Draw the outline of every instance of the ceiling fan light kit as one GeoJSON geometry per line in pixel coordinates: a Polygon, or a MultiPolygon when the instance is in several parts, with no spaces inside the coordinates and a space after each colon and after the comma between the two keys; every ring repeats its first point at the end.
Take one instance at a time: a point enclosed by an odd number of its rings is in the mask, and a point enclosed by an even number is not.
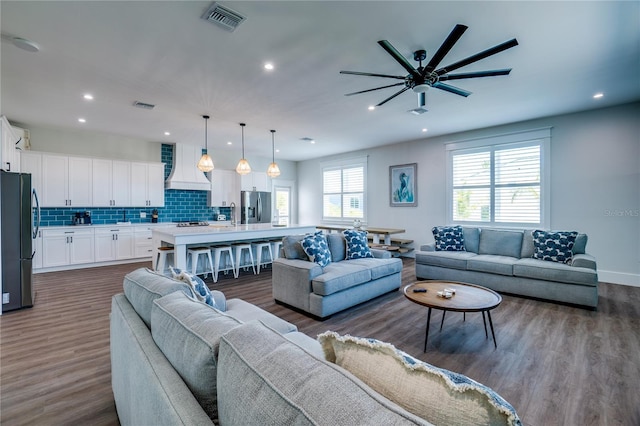
{"type": "MultiPolygon", "coordinates": [[[[490,48],[444,67],[436,68],[461,37],[468,27],[461,24],[457,24],[427,64],[423,66],[422,61],[426,60],[427,54],[425,50],[416,50],[413,55],[413,59],[418,62],[419,66],[415,67],[386,40],[381,40],[377,43],[402,66],[410,74],[403,76],[351,71],[339,71],[343,74],[365,76],[403,80],[401,82],[346,94],[345,97],[398,86],[405,86],[375,106],[381,106],[409,89],[421,96],[431,87],[461,96],[468,97],[472,92],[444,83],[444,81],[508,75],[512,69],[504,69],[472,72],[455,74],[449,74],[453,71],[518,45],[515,38],[490,48]]],[[[426,112],[423,98],[419,98],[419,107],[408,111],[415,114],[420,114],[426,112]]]]}
{"type": "Polygon", "coordinates": [[[267,171],[267,175],[272,178],[274,178],[280,175],[280,171],[279,167],[275,161],[275,145],[274,138],[275,130],[271,130],[272,138],[272,161],[268,167],[267,171]]]}
{"type": "Polygon", "coordinates": [[[239,123],[241,127],[242,131],[242,157],[238,164],[236,168],[236,172],[241,175],[245,175],[251,172],[251,168],[248,162],[245,158],[244,149],[244,128],[246,124],[244,123],[239,123]]]}
{"type": "Polygon", "coordinates": [[[208,119],[210,118],[207,114],[202,116],[205,121],[205,151],[200,159],[197,164],[198,169],[204,172],[209,172],[213,170],[214,166],[212,158],[208,154],[208,140],[207,136],[208,132],[207,125],[208,119]]]}

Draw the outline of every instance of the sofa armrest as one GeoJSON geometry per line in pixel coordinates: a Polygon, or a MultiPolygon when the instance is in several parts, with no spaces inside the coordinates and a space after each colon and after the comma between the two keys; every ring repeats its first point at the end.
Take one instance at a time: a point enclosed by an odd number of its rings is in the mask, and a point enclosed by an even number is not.
{"type": "Polygon", "coordinates": [[[382,250],[373,248],[369,248],[374,258],[380,258],[385,259],[390,258],[392,257],[390,252],[386,250],[382,250]]]}
{"type": "Polygon", "coordinates": [[[420,251],[427,251],[431,252],[436,251],[435,248],[435,241],[434,243],[424,244],[425,245],[420,245],[420,251]]]}
{"type": "Polygon", "coordinates": [[[309,296],[312,292],[312,280],[323,273],[322,268],[316,263],[304,260],[296,259],[276,258],[272,264],[272,294],[274,299],[306,311],[309,311],[309,296]]]}
{"type": "Polygon", "coordinates": [[[588,268],[597,271],[597,267],[596,260],[592,255],[586,254],[575,254],[572,258],[571,267],[579,267],[588,268]]]}

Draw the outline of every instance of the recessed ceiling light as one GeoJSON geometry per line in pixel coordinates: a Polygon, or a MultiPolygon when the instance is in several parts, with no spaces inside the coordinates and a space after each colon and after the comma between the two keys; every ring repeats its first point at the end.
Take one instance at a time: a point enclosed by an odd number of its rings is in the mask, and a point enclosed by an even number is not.
{"type": "Polygon", "coordinates": [[[427,128],[423,128],[422,131],[423,132],[427,132],[428,129],[427,128]]]}
{"type": "Polygon", "coordinates": [[[278,153],[281,151],[278,149],[276,149],[276,152],[278,153]]]}
{"type": "Polygon", "coordinates": [[[94,99],[93,95],[92,95],[88,93],[86,94],[84,94],[83,97],[85,100],[92,100],[94,99]]]}
{"type": "Polygon", "coordinates": [[[82,118],[78,118],[78,122],[82,123],[86,123],[86,119],[82,118]]]}
{"type": "Polygon", "coordinates": [[[370,110],[375,110],[375,106],[372,105],[368,107],[368,111],[369,110],[372,111],[370,110]]]}
{"type": "Polygon", "coordinates": [[[597,93],[593,95],[593,98],[596,99],[602,98],[604,96],[603,93],[597,93]]]}
{"type": "Polygon", "coordinates": [[[169,136],[172,134],[170,132],[166,131],[164,133],[165,136],[169,136]]]}
{"type": "Polygon", "coordinates": [[[227,141],[227,145],[232,145],[232,142],[231,141],[227,141]]]}
{"type": "Polygon", "coordinates": [[[316,141],[312,139],[310,142],[311,144],[315,144],[316,142],[316,141]]]}
{"type": "Polygon", "coordinates": [[[264,64],[264,68],[269,71],[274,69],[274,65],[272,63],[268,62],[264,64]]]}

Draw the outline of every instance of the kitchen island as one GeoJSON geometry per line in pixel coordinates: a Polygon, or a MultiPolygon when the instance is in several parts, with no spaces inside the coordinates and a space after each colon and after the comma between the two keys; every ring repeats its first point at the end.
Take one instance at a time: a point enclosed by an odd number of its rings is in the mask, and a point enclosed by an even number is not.
{"type": "Polygon", "coordinates": [[[153,250],[154,250],[152,264],[155,270],[158,256],[158,247],[165,245],[173,245],[175,252],[175,267],[186,270],[187,260],[187,246],[198,245],[205,245],[221,243],[232,243],[252,240],[281,238],[288,235],[314,233],[317,228],[313,225],[297,225],[277,226],[262,223],[262,224],[227,225],[217,225],[213,224],[206,226],[180,227],[173,225],[156,227],[152,229],[153,250]]]}

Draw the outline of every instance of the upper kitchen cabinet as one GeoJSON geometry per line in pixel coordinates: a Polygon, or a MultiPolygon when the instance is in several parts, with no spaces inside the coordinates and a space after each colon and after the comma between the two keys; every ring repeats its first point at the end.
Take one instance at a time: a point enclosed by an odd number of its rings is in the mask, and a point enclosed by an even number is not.
{"type": "Polygon", "coordinates": [[[42,194],[41,207],[85,207],[92,206],[92,158],[77,157],[42,153],[42,194]]]}
{"type": "Polygon", "coordinates": [[[21,170],[22,173],[28,173],[32,175],[32,185],[39,197],[42,195],[42,153],[30,151],[26,151],[22,151],[20,156],[21,170]]]}
{"type": "Polygon", "coordinates": [[[131,166],[131,205],[137,207],[164,207],[164,163],[143,163],[133,162],[131,166]]]}
{"type": "Polygon", "coordinates": [[[269,186],[269,179],[266,172],[253,172],[241,176],[241,183],[240,181],[242,191],[265,191],[269,192],[272,190],[269,186]]]}
{"type": "Polygon", "coordinates": [[[17,144],[21,141],[23,130],[12,127],[4,115],[0,119],[1,124],[0,129],[1,136],[0,155],[0,169],[11,172],[20,172],[20,152],[17,148],[17,144]]]}
{"type": "Polygon", "coordinates": [[[93,207],[124,207],[131,206],[131,192],[132,188],[131,181],[131,162],[93,158],[93,165],[92,183],[93,187],[93,207]]]}
{"type": "Polygon", "coordinates": [[[236,206],[240,206],[240,182],[239,175],[233,170],[223,170],[215,169],[210,173],[211,183],[211,190],[208,195],[209,206],[213,207],[228,206],[233,202],[236,206]]]}

